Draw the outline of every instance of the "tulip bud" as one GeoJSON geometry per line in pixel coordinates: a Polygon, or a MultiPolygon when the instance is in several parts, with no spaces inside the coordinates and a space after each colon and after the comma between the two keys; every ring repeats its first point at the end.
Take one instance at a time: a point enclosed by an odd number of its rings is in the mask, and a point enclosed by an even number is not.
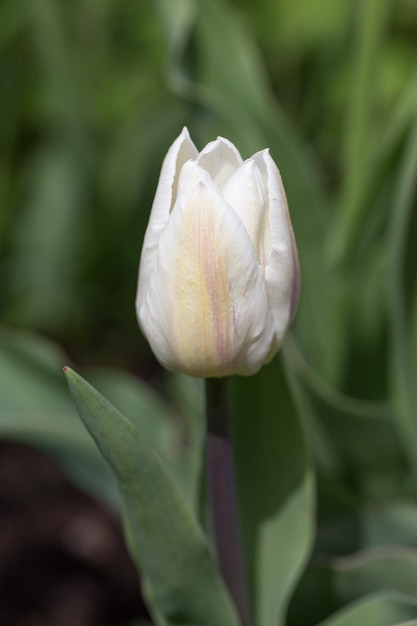
{"type": "Polygon", "coordinates": [[[299,272],[297,252],[280,174],[268,151],[264,150],[243,161],[236,147],[223,137],[211,142],[199,154],[185,127],[169,150],[164,161],[143,245],[136,305],[139,323],[157,358],[168,369],[199,377],[220,377],[234,374],[251,375],[277,353],[296,309],[299,289],[299,272]]]}

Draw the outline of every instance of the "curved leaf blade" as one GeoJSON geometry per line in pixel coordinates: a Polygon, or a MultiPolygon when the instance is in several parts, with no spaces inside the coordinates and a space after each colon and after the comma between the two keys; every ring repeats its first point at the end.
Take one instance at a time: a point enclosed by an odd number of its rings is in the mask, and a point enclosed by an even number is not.
{"type": "Polygon", "coordinates": [[[120,490],[126,525],[133,557],[146,577],[146,585],[157,608],[155,618],[168,626],[212,626],[217,623],[226,626],[238,626],[237,617],[215,566],[209,547],[184,498],[175,485],[168,471],[154,450],[127,419],[93,388],[71,369],[66,368],[65,372],[70,390],[81,417],[100,450],[116,474],[120,490]]]}
{"type": "Polygon", "coordinates": [[[233,380],[233,394],[234,414],[233,429],[242,520],[243,536],[254,595],[256,622],[259,626],[284,625],[288,603],[308,557],[313,539],[314,529],[314,519],[312,514],[314,507],[314,481],[304,437],[299,419],[280,360],[276,358],[257,375],[247,379],[237,378],[233,380]]]}
{"type": "Polygon", "coordinates": [[[413,599],[401,594],[396,594],[388,592],[382,592],[377,594],[370,596],[352,604],[323,621],[319,626],[357,626],[361,624],[368,626],[392,626],[399,625],[405,620],[409,620],[415,617],[417,610],[417,604],[413,599]]]}

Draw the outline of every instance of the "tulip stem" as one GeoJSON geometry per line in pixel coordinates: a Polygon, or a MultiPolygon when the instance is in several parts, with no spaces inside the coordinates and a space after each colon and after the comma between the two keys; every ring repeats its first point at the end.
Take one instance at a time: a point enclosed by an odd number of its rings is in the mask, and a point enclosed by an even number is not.
{"type": "Polygon", "coordinates": [[[212,529],[220,571],[231,595],[243,626],[251,626],[251,618],[247,588],[247,584],[242,547],[238,514],[233,448],[231,436],[231,423],[227,391],[227,379],[206,379],[206,400],[207,434],[206,450],[207,456],[207,479],[212,529]]]}

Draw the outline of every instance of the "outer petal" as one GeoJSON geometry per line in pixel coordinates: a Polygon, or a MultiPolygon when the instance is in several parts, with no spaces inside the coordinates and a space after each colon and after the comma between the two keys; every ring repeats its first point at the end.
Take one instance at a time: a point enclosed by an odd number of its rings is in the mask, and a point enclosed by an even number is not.
{"type": "Polygon", "coordinates": [[[261,243],[265,225],[267,198],[267,193],[262,180],[258,167],[253,159],[248,159],[237,169],[226,183],[223,190],[223,195],[232,207],[241,220],[247,231],[251,239],[258,262],[263,264],[263,256],[264,250],[261,243]]]}
{"type": "Polygon", "coordinates": [[[241,156],[234,144],[222,137],[218,137],[216,141],[209,142],[199,155],[197,161],[210,175],[213,181],[221,191],[226,182],[242,162],[241,156]]]}
{"type": "Polygon", "coordinates": [[[274,327],[261,268],[258,264],[247,233],[240,220],[210,181],[206,183],[201,182],[184,197],[180,196],[166,228],[160,238],[156,262],[152,271],[147,297],[139,313],[142,328],[160,362],[169,369],[176,370],[195,376],[223,376],[233,374],[253,374],[275,353],[274,327]]]}
{"type": "Polygon", "coordinates": [[[178,184],[177,198],[184,197],[194,190],[198,184],[202,182],[209,186],[214,184],[208,172],[199,165],[197,161],[193,160],[188,160],[183,166],[180,173],[178,184]]]}
{"type": "Polygon", "coordinates": [[[174,142],[168,151],[163,163],[147,229],[145,235],[142,251],[139,272],[139,278],[137,296],[137,311],[141,307],[147,288],[157,246],[160,235],[168,220],[176,199],[178,181],[182,165],[188,160],[197,157],[198,152],[189,135],[187,128],[184,128],[179,136],[174,142]]]}
{"type": "Polygon", "coordinates": [[[256,154],[252,157],[259,169],[268,196],[267,205],[267,215],[263,237],[266,286],[273,316],[277,341],[280,343],[295,313],[298,301],[299,291],[299,269],[298,256],[285,194],[280,174],[276,165],[270,155],[268,149],[256,154]]]}

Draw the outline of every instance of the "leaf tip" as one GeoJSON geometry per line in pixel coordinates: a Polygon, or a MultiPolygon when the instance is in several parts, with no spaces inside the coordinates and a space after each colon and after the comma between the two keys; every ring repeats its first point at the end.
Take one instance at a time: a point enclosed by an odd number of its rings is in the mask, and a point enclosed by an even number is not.
{"type": "Polygon", "coordinates": [[[67,379],[71,378],[74,374],[75,373],[69,366],[65,365],[63,368],[63,372],[67,379]]]}

